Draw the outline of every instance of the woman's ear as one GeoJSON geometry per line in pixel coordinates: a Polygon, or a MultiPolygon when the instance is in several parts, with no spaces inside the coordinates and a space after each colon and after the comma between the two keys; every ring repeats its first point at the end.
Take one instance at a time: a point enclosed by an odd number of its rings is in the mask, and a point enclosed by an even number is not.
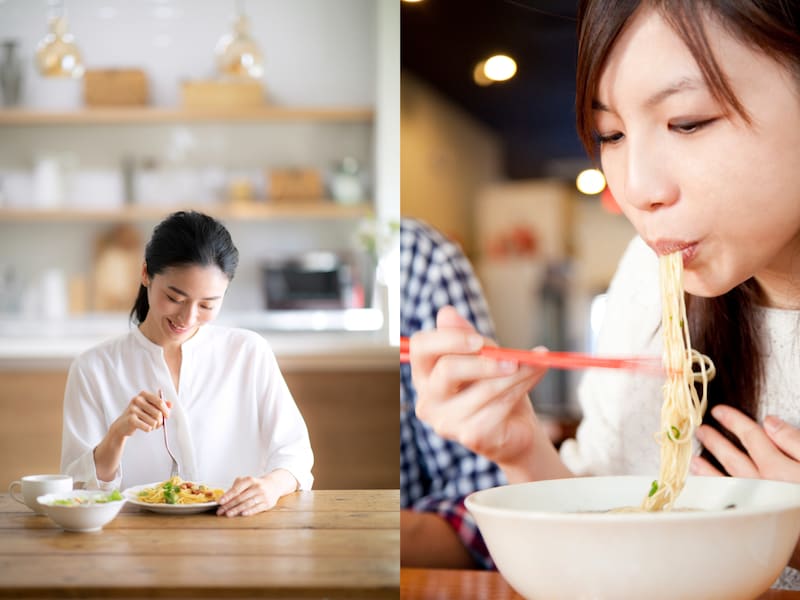
{"type": "Polygon", "coordinates": [[[142,264],[141,279],[142,285],[147,288],[149,287],[150,283],[149,277],[147,271],[147,267],[146,262],[143,262],[142,264]]]}

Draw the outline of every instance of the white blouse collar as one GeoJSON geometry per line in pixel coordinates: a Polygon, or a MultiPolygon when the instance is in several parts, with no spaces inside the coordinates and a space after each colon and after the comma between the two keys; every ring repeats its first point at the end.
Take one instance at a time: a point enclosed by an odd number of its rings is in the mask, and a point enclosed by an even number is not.
{"type": "MultiPolygon", "coordinates": [[[[148,352],[159,355],[163,355],[163,348],[146,337],[141,331],[139,326],[135,326],[132,331],[133,338],[148,352]]],[[[182,349],[187,350],[192,350],[205,336],[205,330],[209,325],[204,325],[199,327],[197,333],[181,345],[182,349]]]]}

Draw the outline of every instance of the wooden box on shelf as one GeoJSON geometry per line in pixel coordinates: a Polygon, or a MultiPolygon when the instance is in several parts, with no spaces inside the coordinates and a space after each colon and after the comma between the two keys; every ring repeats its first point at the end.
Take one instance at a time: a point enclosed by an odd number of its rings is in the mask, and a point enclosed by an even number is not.
{"type": "Polygon", "coordinates": [[[296,202],[300,201],[319,202],[324,196],[323,182],[319,170],[310,168],[291,168],[287,169],[272,169],[267,171],[268,191],[268,198],[273,201],[282,202],[296,202]]]}
{"type": "Polygon", "coordinates": [[[90,107],[103,106],[145,106],[148,102],[148,84],[145,72],[140,69],[97,69],[93,70],[87,70],[84,76],[84,99],[85,105],[90,107]]]}
{"type": "Polygon", "coordinates": [[[195,81],[186,81],[181,84],[183,106],[188,109],[237,108],[260,107],[264,105],[264,92],[261,82],[246,80],[197,80],[195,81]]]}

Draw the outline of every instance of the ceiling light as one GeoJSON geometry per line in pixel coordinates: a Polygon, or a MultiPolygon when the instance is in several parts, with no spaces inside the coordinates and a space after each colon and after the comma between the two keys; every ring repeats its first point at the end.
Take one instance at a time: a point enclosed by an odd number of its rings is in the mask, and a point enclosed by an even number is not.
{"type": "Polygon", "coordinates": [[[517,69],[516,62],[510,57],[506,55],[495,55],[486,60],[484,67],[484,72],[487,78],[492,81],[505,81],[513,77],[517,69]]]}
{"type": "Polygon", "coordinates": [[[36,51],[36,62],[39,72],[46,77],[60,77],[79,78],[83,76],[85,70],[80,52],[74,41],[74,37],[69,33],[63,3],[61,3],[58,15],[50,18],[49,25],[49,31],[39,44],[36,51]]]}
{"type": "Polygon", "coordinates": [[[234,31],[223,36],[219,41],[216,48],[217,62],[218,69],[222,75],[258,79],[263,76],[264,68],[264,60],[259,48],[249,33],[249,21],[244,14],[241,1],[238,5],[238,13],[234,23],[234,31]]]}
{"type": "Polygon", "coordinates": [[[588,195],[594,195],[602,192],[606,185],[606,181],[602,172],[597,169],[587,169],[578,174],[576,181],[576,188],[582,193],[588,195]]]}
{"type": "Polygon", "coordinates": [[[487,77],[485,73],[485,67],[486,61],[481,61],[474,66],[473,73],[473,79],[476,84],[482,87],[489,86],[494,82],[487,77]]]}

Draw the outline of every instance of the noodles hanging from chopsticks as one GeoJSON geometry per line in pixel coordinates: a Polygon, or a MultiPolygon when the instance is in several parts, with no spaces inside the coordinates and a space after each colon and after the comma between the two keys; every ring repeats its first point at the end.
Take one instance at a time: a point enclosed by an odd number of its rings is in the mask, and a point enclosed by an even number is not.
{"type": "Polygon", "coordinates": [[[661,448],[661,456],[659,480],[653,482],[649,493],[642,503],[642,508],[648,511],[669,510],[682,490],[688,475],[692,452],[692,442],[695,430],[701,424],[706,408],[707,383],[715,376],[715,367],[710,358],[692,349],[686,313],[683,288],[683,257],[681,251],[660,257],[659,262],[662,305],[663,364],[668,377],[663,389],[663,401],[661,415],[661,429],[655,436],[661,448]],[[701,394],[696,390],[695,383],[701,383],[701,394]]]}

